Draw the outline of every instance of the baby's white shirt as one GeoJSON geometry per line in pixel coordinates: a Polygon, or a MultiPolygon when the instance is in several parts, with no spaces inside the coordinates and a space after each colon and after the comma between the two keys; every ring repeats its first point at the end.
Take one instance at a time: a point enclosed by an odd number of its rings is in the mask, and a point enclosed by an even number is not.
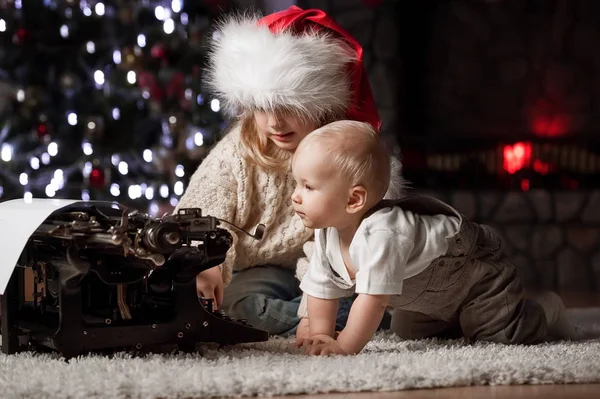
{"type": "Polygon", "coordinates": [[[332,299],[350,296],[355,293],[378,295],[398,295],[402,293],[403,281],[423,271],[437,258],[446,254],[448,247],[447,240],[458,232],[460,222],[457,217],[441,215],[419,215],[396,206],[392,206],[377,211],[363,219],[352,240],[349,250],[349,254],[355,269],[355,280],[351,279],[341,254],[338,232],[336,228],[319,229],[315,230],[315,249],[307,272],[302,280],[300,287],[305,293],[311,296],[324,299],[332,299]]]}

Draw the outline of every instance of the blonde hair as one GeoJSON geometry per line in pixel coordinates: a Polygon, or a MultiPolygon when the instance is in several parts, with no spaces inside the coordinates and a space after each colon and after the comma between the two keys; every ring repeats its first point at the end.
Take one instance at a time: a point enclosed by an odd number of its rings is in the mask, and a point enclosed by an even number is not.
{"type": "MultiPolygon", "coordinates": [[[[247,111],[239,118],[240,128],[242,154],[246,160],[257,165],[262,168],[269,171],[287,171],[290,166],[290,162],[292,154],[290,151],[283,150],[278,147],[270,140],[258,131],[253,111],[247,111]]],[[[280,110],[279,112],[291,114],[305,122],[313,123],[315,126],[320,127],[332,121],[339,119],[343,115],[339,113],[328,112],[316,119],[302,113],[298,110],[280,110]]]]}
{"type": "Polygon", "coordinates": [[[380,136],[372,126],[368,123],[349,120],[342,120],[330,123],[314,131],[302,140],[296,151],[296,155],[317,147],[327,154],[327,160],[343,177],[347,178],[352,186],[359,185],[364,186],[368,191],[367,201],[371,205],[382,200],[390,184],[391,166],[390,154],[385,148],[380,136]]]}
{"type": "Polygon", "coordinates": [[[270,140],[262,134],[259,133],[256,124],[253,113],[246,113],[240,120],[241,127],[240,128],[242,154],[246,160],[257,165],[265,170],[278,171],[284,171],[288,166],[291,154],[279,148],[270,140]]]}

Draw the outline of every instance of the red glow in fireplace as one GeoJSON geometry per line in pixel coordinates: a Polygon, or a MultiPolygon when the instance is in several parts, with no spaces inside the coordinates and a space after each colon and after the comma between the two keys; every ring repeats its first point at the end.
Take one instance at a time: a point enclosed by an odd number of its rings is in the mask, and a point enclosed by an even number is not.
{"type": "Polygon", "coordinates": [[[503,167],[508,173],[513,174],[522,169],[530,165],[531,161],[532,148],[532,144],[528,142],[519,142],[512,145],[506,145],[503,149],[503,167]]]}
{"type": "Polygon", "coordinates": [[[551,117],[547,117],[539,117],[533,121],[533,130],[538,136],[545,137],[559,137],[565,135],[567,128],[567,116],[557,116],[551,117]]]}

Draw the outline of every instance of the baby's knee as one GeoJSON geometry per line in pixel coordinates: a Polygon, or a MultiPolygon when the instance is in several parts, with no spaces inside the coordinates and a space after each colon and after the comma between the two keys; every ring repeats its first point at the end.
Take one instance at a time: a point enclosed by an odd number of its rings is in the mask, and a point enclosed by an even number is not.
{"type": "Polygon", "coordinates": [[[517,311],[509,313],[500,311],[494,317],[487,320],[479,319],[479,325],[475,328],[472,324],[466,329],[465,334],[467,338],[478,341],[485,341],[509,345],[535,344],[543,341],[547,331],[547,324],[541,308],[532,302],[525,302],[523,306],[517,311]]]}

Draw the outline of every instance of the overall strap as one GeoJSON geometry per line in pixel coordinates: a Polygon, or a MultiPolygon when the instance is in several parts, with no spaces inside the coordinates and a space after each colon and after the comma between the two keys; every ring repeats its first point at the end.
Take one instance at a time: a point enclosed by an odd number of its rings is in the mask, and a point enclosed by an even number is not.
{"type": "Polygon", "coordinates": [[[401,207],[402,209],[410,211],[416,214],[433,216],[438,215],[453,216],[458,217],[462,222],[462,215],[454,208],[448,204],[436,198],[425,195],[413,195],[397,199],[385,199],[381,201],[366,213],[364,217],[367,217],[379,210],[385,208],[395,206],[401,207]]]}

